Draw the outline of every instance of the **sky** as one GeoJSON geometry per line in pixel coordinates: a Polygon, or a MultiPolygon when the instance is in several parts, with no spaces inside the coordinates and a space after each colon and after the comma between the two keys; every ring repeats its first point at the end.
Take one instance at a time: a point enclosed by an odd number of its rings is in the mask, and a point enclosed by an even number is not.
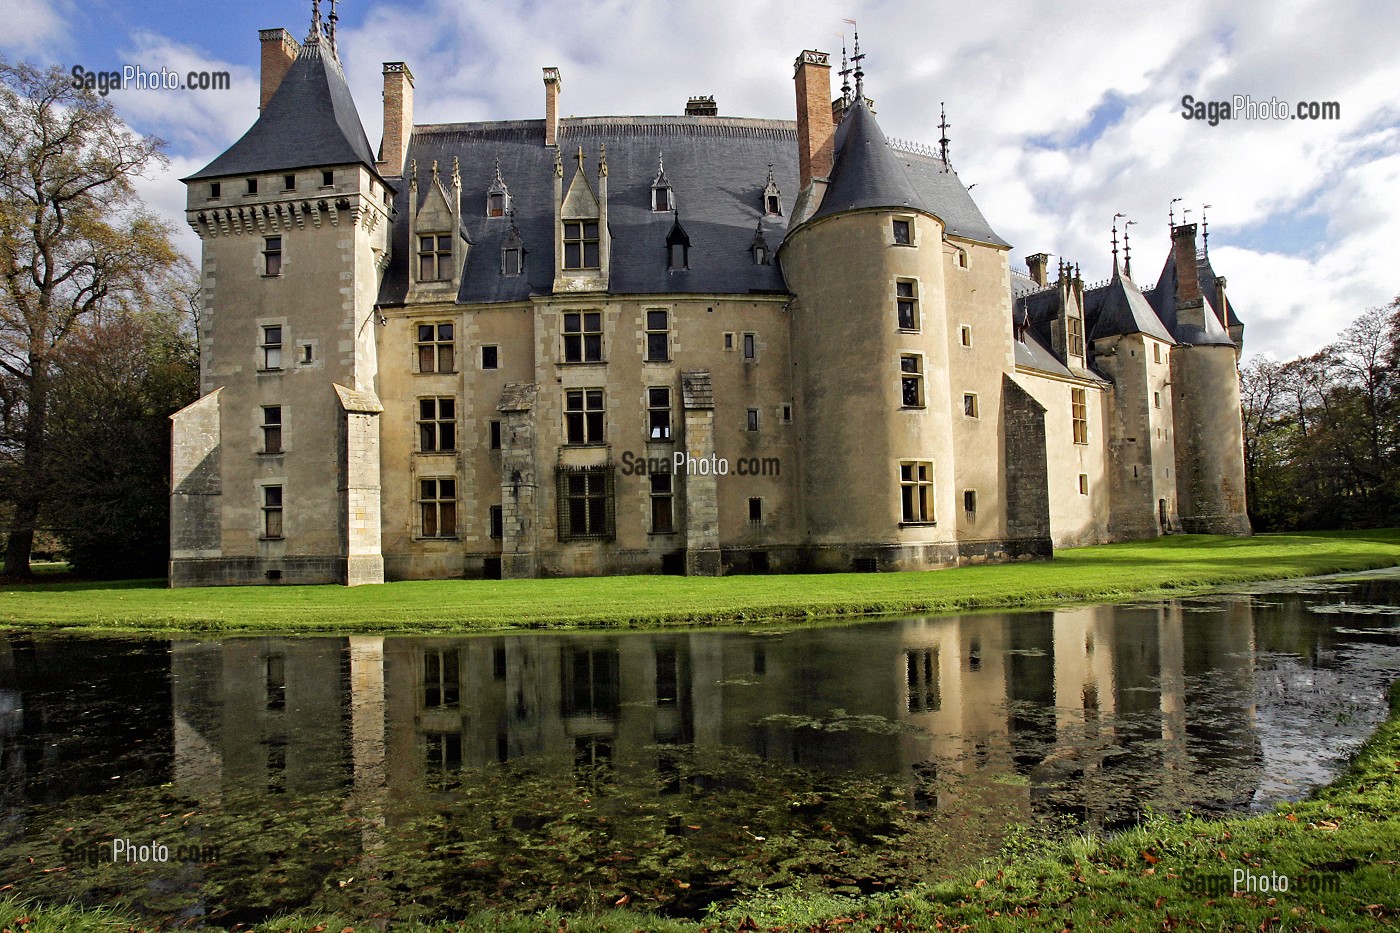
{"type": "MultiPolygon", "coordinates": [[[[1240,0],[1226,5],[1193,0],[940,4],[894,0],[749,0],[702,3],[665,0],[422,0],[415,2],[348,1],[338,4],[340,53],[371,145],[381,138],[381,62],[406,61],[415,76],[417,123],[542,118],[542,66],[562,69],[562,115],[677,114],[691,95],[715,95],[721,115],[794,119],[793,61],[804,48],[831,52],[836,61],[856,19],[865,57],[866,89],[887,136],[936,145],[940,103],[946,102],[953,164],[995,230],[1012,245],[1012,268],[1037,251],[1080,264],[1086,282],[1107,279],[1111,272],[1110,224],[1116,212],[1133,219],[1133,272],[1144,286],[1155,282],[1169,248],[1168,207],[1196,222],[1208,203],[1211,260],[1246,326],[1246,353],[1286,358],[1320,350],[1362,312],[1400,296],[1400,55],[1400,5],[1386,0],[1240,0]],[[1338,120],[1185,120],[1182,97],[1205,101],[1337,102],[1338,120]]],[[[8,0],[0,55],[45,66],[229,71],[227,91],[114,90],[108,97],[131,128],[166,139],[170,166],[140,181],[146,201],[174,225],[180,247],[197,258],[198,242],[184,220],[184,176],[200,169],[244,133],[257,117],[259,29],[283,26],[300,40],[308,31],[311,3],[256,0],[234,4],[120,0],[8,0]]]]}

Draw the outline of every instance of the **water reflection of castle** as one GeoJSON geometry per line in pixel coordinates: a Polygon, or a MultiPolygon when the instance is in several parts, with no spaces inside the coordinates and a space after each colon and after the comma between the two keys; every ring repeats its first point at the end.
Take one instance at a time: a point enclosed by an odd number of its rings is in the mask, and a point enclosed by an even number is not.
{"type": "Polygon", "coordinates": [[[232,639],[222,643],[176,641],[173,652],[175,782],[182,792],[205,797],[228,789],[291,792],[349,786],[374,796],[450,781],[453,771],[526,757],[562,770],[596,766],[667,771],[666,745],[732,746],[771,760],[914,776],[914,802],[933,807],[941,801],[919,784],[936,776],[1019,773],[1028,804],[1054,805],[1044,789],[1062,782],[1092,782],[1100,771],[1131,767],[1164,794],[1209,770],[1227,774],[1198,806],[1247,806],[1261,772],[1251,693],[1255,639],[1251,607],[1244,601],[1223,612],[1194,615],[1182,606],[1092,607],[1036,613],[950,617],[788,633],[680,632],[643,635],[548,635],[460,638],[232,639]],[[845,728],[850,722],[902,723],[918,729],[845,728]]]}

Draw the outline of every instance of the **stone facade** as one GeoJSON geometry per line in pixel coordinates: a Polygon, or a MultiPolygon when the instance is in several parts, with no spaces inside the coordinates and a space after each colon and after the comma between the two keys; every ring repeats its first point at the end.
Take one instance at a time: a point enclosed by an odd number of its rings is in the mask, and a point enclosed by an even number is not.
{"type": "Polygon", "coordinates": [[[878,128],[861,85],[833,103],[826,53],[804,51],[795,64],[797,122],[691,116],[559,118],[559,69],[544,69],[544,120],[414,126],[412,74],[403,62],[385,64],[385,140],[375,155],[359,129],[332,37],[317,25],[286,68],[264,31],[266,106],[251,131],[189,183],[189,220],[203,240],[202,397],[174,418],[171,585],[651,573],[909,570],[1050,555],[1053,547],[1198,530],[1246,534],[1236,361],[1242,328],[1186,226],[1157,290],[1140,291],[1126,269],[1092,289],[1064,262],[1052,283],[1042,253],[1020,274],[941,152],[892,145],[878,128]]]}

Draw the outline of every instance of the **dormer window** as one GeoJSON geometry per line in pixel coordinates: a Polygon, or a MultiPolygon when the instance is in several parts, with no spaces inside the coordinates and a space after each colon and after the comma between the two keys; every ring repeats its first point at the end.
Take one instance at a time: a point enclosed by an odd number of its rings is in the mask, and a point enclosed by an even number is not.
{"type": "Polygon", "coordinates": [[[763,211],[766,216],[782,216],[782,205],[781,194],[776,182],[773,170],[773,164],[770,163],[765,187],[763,195],[763,211]]]}
{"type": "Polygon", "coordinates": [[[501,174],[499,160],[497,158],[495,166],[495,174],[492,184],[487,190],[486,205],[486,216],[491,217],[504,217],[511,208],[509,192],[501,174]]]}
{"type": "Polygon", "coordinates": [[[675,220],[666,240],[669,271],[681,271],[688,270],[688,262],[689,238],[681,226],[677,215],[675,220]]]}
{"type": "Polygon", "coordinates": [[[564,269],[599,269],[599,221],[595,220],[563,221],[564,269]]]}
{"type": "Polygon", "coordinates": [[[419,280],[425,282],[450,280],[452,276],[452,244],[450,235],[430,234],[419,236],[419,280]]]}
{"type": "Polygon", "coordinates": [[[510,214],[510,226],[502,245],[501,262],[501,273],[505,276],[517,276],[523,273],[523,261],[525,252],[519,231],[514,222],[514,210],[510,214]]]}
{"type": "Polygon", "coordinates": [[[756,229],[755,236],[751,243],[751,252],[755,265],[767,265],[770,261],[770,252],[762,231],[762,221],[760,220],[756,229]]]}
{"type": "Polygon", "coordinates": [[[658,172],[651,187],[651,211],[656,212],[674,211],[676,207],[671,187],[664,171],[664,163],[659,152],[658,157],[658,172]]]}

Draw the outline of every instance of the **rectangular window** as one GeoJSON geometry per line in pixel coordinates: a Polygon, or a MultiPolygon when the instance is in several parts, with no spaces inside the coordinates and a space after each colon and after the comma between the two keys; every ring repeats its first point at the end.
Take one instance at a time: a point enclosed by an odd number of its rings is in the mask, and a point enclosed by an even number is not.
{"type": "Polygon", "coordinates": [[[975,419],[979,417],[978,404],[978,396],[973,393],[965,393],[963,396],[963,405],[965,417],[975,419]]]}
{"type": "Polygon", "coordinates": [[[209,195],[210,199],[219,199],[221,196],[221,185],[218,181],[210,184],[210,193],[209,195]]]}
{"type": "Polygon", "coordinates": [[[309,365],[313,362],[314,354],[314,349],[313,344],[308,342],[301,344],[300,363],[309,365]]]}
{"type": "Polygon", "coordinates": [[[280,406],[264,406],[262,410],[262,420],[263,452],[270,454],[282,453],[282,410],[280,406]]]}
{"type": "Polygon", "coordinates": [[[565,394],[565,413],[566,443],[573,445],[598,444],[604,443],[604,401],[603,388],[589,389],[567,390],[565,394]]]}
{"type": "Polygon", "coordinates": [[[247,178],[246,183],[247,195],[255,195],[258,191],[258,180],[255,178],[247,178]]]}
{"type": "Polygon", "coordinates": [[[279,485],[262,486],[263,538],[278,539],[283,538],[283,487],[279,485]]]}
{"type": "Polygon", "coordinates": [[[280,276],[282,268],[282,238],[278,236],[264,237],[264,274],[268,276],[280,276]]]}
{"type": "Polygon", "coordinates": [[[783,404],[781,407],[781,418],[784,423],[791,423],[793,420],[793,409],[791,404],[783,404]]]}
{"type": "Polygon", "coordinates": [[[672,439],[671,393],[669,387],[651,387],[647,389],[648,397],[648,441],[668,441],[672,439]]]}
{"type": "Polygon", "coordinates": [[[911,221],[904,219],[895,219],[892,223],[893,240],[896,245],[912,245],[912,225],[911,221]]]}
{"type": "Polygon", "coordinates": [[[756,359],[756,336],[752,333],[745,333],[743,336],[743,358],[747,360],[752,360],[756,359]]]}
{"type": "Polygon", "coordinates": [[[1154,390],[1153,395],[1154,408],[1161,409],[1161,399],[1160,392],[1154,390]]]}
{"type": "Polygon", "coordinates": [[[763,520],[763,500],[759,497],[750,497],[748,500],[748,519],[751,524],[761,524],[763,520]]]}
{"type": "Polygon", "coordinates": [[[613,473],[609,467],[580,469],[560,469],[557,474],[558,537],[561,542],[584,539],[610,539],[614,536],[613,473]]]}
{"type": "Polygon", "coordinates": [[[972,347],[972,328],[968,325],[961,325],[959,333],[960,344],[964,347],[972,347]]]}
{"type": "Polygon", "coordinates": [[[417,329],[418,373],[449,373],[454,371],[455,364],[454,353],[454,325],[450,323],[439,323],[435,324],[418,324],[417,329]]]}
{"type": "Polygon", "coordinates": [[[1087,496],[1089,492],[1089,484],[1088,475],[1082,473],[1078,475],[1078,489],[1080,494],[1087,496]]]}
{"type": "Polygon", "coordinates": [[[646,361],[669,361],[668,311],[661,309],[646,310],[646,361]]]}
{"type": "Polygon", "coordinates": [[[597,220],[564,221],[564,269],[588,269],[599,268],[599,224],[597,220]]]}
{"type": "Polygon", "coordinates": [[[279,325],[262,326],[262,341],[261,346],[263,370],[282,370],[283,328],[279,325]]]}
{"type": "Polygon", "coordinates": [[[296,185],[296,176],[293,174],[287,174],[283,176],[284,190],[291,191],[295,189],[296,185]]]}
{"type": "Polygon", "coordinates": [[[901,493],[901,522],[908,524],[925,524],[934,522],[932,489],[933,463],[926,461],[901,461],[899,466],[901,493]]]}
{"type": "Polygon", "coordinates": [[[494,370],[498,368],[499,364],[499,351],[497,346],[493,345],[486,345],[481,347],[481,364],[483,370],[494,370]]]}
{"type": "Polygon", "coordinates": [[[502,422],[498,420],[493,420],[489,422],[489,449],[494,450],[498,450],[502,448],[502,422]]]}
{"type": "Polygon", "coordinates": [[[911,279],[896,280],[896,297],[897,319],[899,330],[919,330],[918,300],[916,282],[911,279]]]}
{"type": "Polygon", "coordinates": [[[1153,354],[1155,363],[1161,363],[1161,345],[1155,342],[1153,344],[1153,354]]]}
{"type": "Polygon", "coordinates": [[[674,495],[673,474],[657,472],[649,474],[650,486],[651,532],[657,534],[669,534],[674,532],[674,495]]]}
{"type": "Polygon", "coordinates": [[[458,650],[453,649],[430,649],[424,651],[424,707],[430,708],[458,706],[460,699],[460,667],[458,650]]]}
{"type": "Polygon", "coordinates": [[[457,536],[456,517],[457,504],[456,499],[455,479],[447,478],[435,478],[419,480],[419,501],[421,521],[421,536],[426,537],[437,537],[450,538],[457,536]]]}
{"type": "Polygon", "coordinates": [[[1071,391],[1071,399],[1073,438],[1074,444],[1083,445],[1088,445],[1088,424],[1086,390],[1074,387],[1071,391]]]}
{"type": "Polygon", "coordinates": [[[1082,318],[1070,317],[1067,322],[1068,326],[1068,350],[1070,355],[1084,358],[1085,352],[1082,318]]]}
{"type": "Polygon", "coordinates": [[[452,276],[452,243],[450,235],[441,235],[432,234],[419,236],[419,280],[424,282],[450,280],[452,276]]]}
{"type": "Polygon", "coordinates": [[[975,517],[977,509],[977,492],[974,490],[964,490],[964,509],[969,520],[975,517]]]}
{"type": "Polygon", "coordinates": [[[492,506],[488,508],[489,531],[489,536],[493,539],[503,539],[503,508],[500,506],[492,506]]]}
{"type": "Polygon", "coordinates": [[[747,409],[746,426],[746,430],[751,431],[759,431],[759,410],[751,408],[747,409]]]}
{"type": "Polygon", "coordinates": [[[453,398],[424,398],[418,400],[419,406],[418,428],[419,426],[420,452],[442,452],[455,450],[455,402],[453,398]]]}
{"type": "Polygon", "coordinates": [[[900,386],[902,406],[908,408],[925,408],[924,381],[922,363],[922,357],[916,354],[902,354],[900,358],[900,386]]]}
{"type": "Polygon", "coordinates": [[[585,362],[599,362],[603,360],[602,345],[602,325],[600,312],[566,312],[563,316],[563,360],[570,363],[585,362]]]}
{"type": "Polygon", "coordinates": [[[730,350],[734,349],[734,334],[726,332],[723,336],[723,346],[725,350],[730,350]]]}
{"type": "Polygon", "coordinates": [[[334,172],[331,170],[323,170],[322,175],[322,187],[333,187],[334,183],[334,172]]]}

